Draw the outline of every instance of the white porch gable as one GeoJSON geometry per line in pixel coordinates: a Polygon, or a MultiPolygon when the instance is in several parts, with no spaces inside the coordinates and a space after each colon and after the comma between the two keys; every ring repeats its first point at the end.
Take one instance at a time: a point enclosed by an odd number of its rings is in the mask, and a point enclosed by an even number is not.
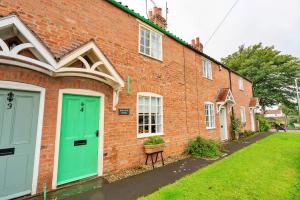
{"type": "Polygon", "coordinates": [[[115,110],[118,102],[120,89],[124,87],[125,83],[121,77],[93,41],[91,41],[75,50],[64,57],[58,62],[55,72],[54,76],[77,76],[89,78],[97,80],[105,83],[113,88],[113,109],[115,110]]]}
{"type": "Polygon", "coordinates": [[[217,95],[217,101],[216,99],[217,105],[217,113],[220,112],[221,108],[225,107],[226,105],[229,109],[227,110],[230,111],[230,108],[234,106],[235,104],[235,100],[231,90],[228,88],[224,88],[220,89],[217,95]]]}
{"type": "Polygon", "coordinates": [[[0,21],[0,48],[1,46],[0,55],[0,63],[16,65],[22,67],[28,68],[49,74],[55,69],[56,62],[51,53],[47,49],[34,35],[20,20],[15,14],[10,16],[1,18],[0,21]],[[26,52],[24,53],[20,52],[26,52]]]}
{"type": "Polygon", "coordinates": [[[68,76],[74,76],[92,79],[105,83],[113,88],[113,110],[116,110],[116,106],[118,103],[120,90],[124,87],[125,83],[119,74],[93,41],[89,42],[61,58],[59,62],[56,61],[53,56],[48,50],[16,15],[11,15],[11,16],[0,18],[0,63],[27,68],[47,74],[51,76],[59,77],[68,76]]]}

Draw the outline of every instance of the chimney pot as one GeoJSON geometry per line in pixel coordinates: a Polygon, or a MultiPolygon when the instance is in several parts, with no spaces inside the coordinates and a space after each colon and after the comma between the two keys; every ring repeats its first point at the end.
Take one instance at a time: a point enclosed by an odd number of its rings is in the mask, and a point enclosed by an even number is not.
{"type": "Polygon", "coordinates": [[[191,42],[191,43],[194,48],[195,44],[195,40],[194,38],[191,42]]]}
{"type": "Polygon", "coordinates": [[[167,28],[167,23],[166,19],[162,16],[162,8],[155,7],[154,6],[152,11],[149,11],[149,16],[148,16],[151,21],[165,29],[167,28]]]}
{"type": "Polygon", "coordinates": [[[199,46],[200,44],[200,38],[198,37],[196,37],[196,45],[199,46]]]}

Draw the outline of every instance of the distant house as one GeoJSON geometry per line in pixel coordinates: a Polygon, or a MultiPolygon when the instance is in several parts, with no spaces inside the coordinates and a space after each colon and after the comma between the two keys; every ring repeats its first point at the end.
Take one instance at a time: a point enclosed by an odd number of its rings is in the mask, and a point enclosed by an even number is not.
{"type": "Polygon", "coordinates": [[[279,109],[276,109],[272,110],[266,110],[264,116],[267,118],[283,118],[285,116],[283,112],[281,112],[283,111],[279,109]]]}

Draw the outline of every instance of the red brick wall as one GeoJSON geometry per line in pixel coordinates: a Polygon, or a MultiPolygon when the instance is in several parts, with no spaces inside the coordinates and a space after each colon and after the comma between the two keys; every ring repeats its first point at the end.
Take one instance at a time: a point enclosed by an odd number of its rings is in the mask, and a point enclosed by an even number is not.
{"type": "MultiPolygon", "coordinates": [[[[220,88],[229,87],[229,74],[227,69],[219,70],[219,65],[213,64],[213,80],[208,80],[202,77],[202,57],[166,36],[163,36],[163,62],[146,57],[138,53],[138,28],[139,24],[136,19],[108,3],[101,0],[62,0],[43,1],[29,0],[25,1],[19,0],[2,0],[0,4],[0,14],[6,16],[15,12],[27,26],[34,32],[56,57],[60,57],[72,50],[92,39],[97,43],[97,45],[125,80],[128,76],[132,76],[131,93],[128,97],[125,88],[121,93],[118,108],[130,108],[130,116],[119,116],[116,112],[112,112],[112,91],[110,87],[96,81],[75,77],[54,78],[32,71],[15,67],[5,66],[0,67],[0,80],[10,80],[38,85],[46,88],[46,99],[39,178],[39,191],[41,191],[43,182],[51,185],[53,167],[58,89],[65,88],[74,88],[89,89],[102,92],[106,95],[105,117],[104,153],[108,153],[104,160],[104,173],[115,171],[136,165],[144,162],[143,139],[137,139],[136,98],[137,92],[152,92],[162,95],[164,99],[164,138],[167,144],[165,156],[173,155],[181,153],[189,140],[198,135],[208,138],[220,139],[219,117],[216,113],[216,129],[207,131],[205,127],[204,105],[205,101],[215,102],[217,93],[220,88]]],[[[237,115],[239,111],[239,105],[248,106],[252,93],[250,84],[245,81],[245,92],[238,91],[237,76],[233,74],[233,91],[237,104],[237,115]]],[[[247,128],[250,127],[250,116],[247,115],[247,128]]]]}
{"type": "Polygon", "coordinates": [[[236,100],[236,104],[234,108],[235,116],[238,118],[242,117],[241,116],[240,111],[240,107],[243,106],[245,107],[246,119],[246,126],[242,129],[247,130],[251,130],[250,117],[250,110],[249,105],[251,97],[253,96],[252,91],[252,83],[248,82],[250,81],[243,80],[244,84],[244,90],[240,90],[239,87],[239,76],[235,75],[237,74],[232,74],[232,88],[233,94],[236,100]]]}

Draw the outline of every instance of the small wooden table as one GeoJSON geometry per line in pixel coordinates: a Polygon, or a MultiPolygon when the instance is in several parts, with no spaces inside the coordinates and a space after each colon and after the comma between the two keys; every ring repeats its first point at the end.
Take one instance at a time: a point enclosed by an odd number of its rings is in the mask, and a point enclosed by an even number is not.
{"type": "Polygon", "coordinates": [[[151,159],[152,167],[154,170],[154,165],[157,161],[159,153],[161,156],[161,158],[163,166],[164,166],[163,151],[158,151],[160,152],[146,153],[146,155],[147,155],[145,164],[146,166],[148,162],[148,158],[150,155],[151,159]],[[154,163],[153,159],[152,155],[155,155],[156,153],[156,158],[154,163]]]}

